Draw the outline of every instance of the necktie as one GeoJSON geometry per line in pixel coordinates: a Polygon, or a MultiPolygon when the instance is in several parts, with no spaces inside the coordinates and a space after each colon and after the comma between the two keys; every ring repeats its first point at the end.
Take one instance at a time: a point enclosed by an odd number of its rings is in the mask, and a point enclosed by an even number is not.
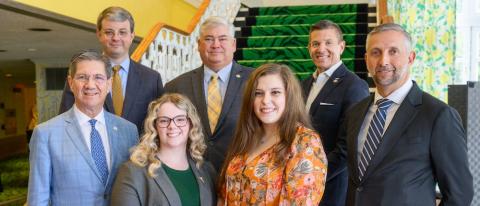
{"type": "Polygon", "coordinates": [[[368,130],[366,139],[359,162],[359,178],[361,181],[363,177],[371,159],[373,158],[376,151],[382,140],[387,111],[387,110],[393,103],[393,101],[386,99],[381,99],[376,102],[378,107],[372,119],[368,130]]]}
{"type": "Polygon", "coordinates": [[[103,184],[107,184],[108,172],[108,168],[104,149],[101,138],[99,133],[95,128],[96,120],[92,118],[89,122],[91,126],[90,140],[91,146],[91,153],[92,157],[101,176],[101,177],[103,184]]]}
{"type": "Polygon", "coordinates": [[[114,107],[114,111],[116,115],[120,116],[122,115],[123,107],[123,101],[124,101],[122,89],[122,84],[121,79],[119,73],[120,68],[121,70],[121,66],[119,65],[113,67],[113,76],[112,95],[113,103],[114,107]]]}
{"type": "Polygon", "coordinates": [[[208,85],[208,94],[207,103],[208,109],[207,109],[210,128],[212,133],[213,133],[217,124],[219,115],[220,115],[222,103],[222,100],[220,92],[218,80],[218,76],[217,74],[213,74],[208,85]]]}

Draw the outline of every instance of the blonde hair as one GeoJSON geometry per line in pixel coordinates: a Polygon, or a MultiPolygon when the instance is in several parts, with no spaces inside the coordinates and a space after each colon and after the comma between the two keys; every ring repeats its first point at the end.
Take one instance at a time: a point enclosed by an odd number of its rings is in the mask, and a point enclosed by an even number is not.
{"type": "Polygon", "coordinates": [[[188,134],[187,146],[188,150],[188,154],[196,163],[197,168],[200,168],[201,164],[203,164],[203,155],[206,149],[206,146],[202,129],[199,117],[195,107],[188,98],[180,94],[174,93],[166,94],[150,103],[148,107],[148,113],[144,123],[144,134],[142,135],[140,143],[132,149],[132,153],[130,159],[133,163],[141,167],[147,167],[148,173],[150,177],[155,177],[157,169],[161,168],[161,161],[155,156],[160,150],[159,137],[155,125],[160,107],[166,103],[171,103],[180,109],[186,111],[188,117],[190,121],[191,128],[188,134]]]}

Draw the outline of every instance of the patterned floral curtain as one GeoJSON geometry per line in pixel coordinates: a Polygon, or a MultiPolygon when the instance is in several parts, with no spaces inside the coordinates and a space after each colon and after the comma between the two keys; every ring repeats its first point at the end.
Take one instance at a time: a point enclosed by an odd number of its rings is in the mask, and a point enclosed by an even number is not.
{"type": "Polygon", "coordinates": [[[455,74],[455,67],[454,63],[455,51],[455,26],[456,0],[388,0],[388,13],[393,16],[394,22],[403,26],[412,36],[415,45],[415,49],[417,56],[414,64],[411,69],[412,78],[416,81],[423,90],[444,101],[447,102],[448,93],[447,89],[448,85],[453,83],[452,78],[455,74]]]}

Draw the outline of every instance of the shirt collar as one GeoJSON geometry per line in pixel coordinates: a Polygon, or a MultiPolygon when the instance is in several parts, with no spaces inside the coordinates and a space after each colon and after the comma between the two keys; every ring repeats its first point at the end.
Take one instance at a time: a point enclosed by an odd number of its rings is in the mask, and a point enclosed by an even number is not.
{"type": "Polygon", "coordinates": [[[333,75],[333,74],[339,67],[343,62],[340,59],[340,61],[333,65],[328,69],[323,72],[320,73],[318,69],[313,73],[313,77],[315,81],[316,81],[319,75],[323,73],[324,74],[329,78],[333,75]]]}
{"type": "Polygon", "coordinates": [[[91,118],[78,109],[78,107],[74,104],[73,108],[75,116],[76,116],[77,120],[78,121],[80,125],[85,124],[89,124],[88,121],[92,119],[98,120],[96,121],[102,124],[105,125],[104,109],[102,107],[102,109],[98,115],[93,118],[91,118]]]}
{"type": "MultiPolygon", "coordinates": [[[[122,70],[126,73],[130,72],[129,71],[130,60],[131,59],[127,58],[126,59],[122,61],[119,65],[121,66],[121,70],[122,70]]],[[[112,67],[118,65],[116,64],[112,64],[112,67]]]]}
{"type": "Polygon", "coordinates": [[[410,77],[403,85],[386,97],[382,97],[378,92],[377,90],[375,93],[375,97],[374,102],[377,102],[379,99],[386,98],[392,101],[397,104],[401,104],[413,86],[413,83],[410,77]]]}
{"type": "Polygon", "coordinates": [[[222,82],[226,82],[230,75],[233,63],[232,61],[231,63],[227,65],[221,69],[217,72],[215,72],[211,69],[205,65],[204,66],[204,78],[208,83],[210,80],[211,76],[215,73],[217,74],[222,82]]]}

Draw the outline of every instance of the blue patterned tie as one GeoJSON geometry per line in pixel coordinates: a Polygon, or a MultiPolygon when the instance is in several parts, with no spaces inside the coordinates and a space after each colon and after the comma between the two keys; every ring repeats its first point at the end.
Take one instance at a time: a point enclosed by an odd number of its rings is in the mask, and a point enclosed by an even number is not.
{"type": "Polygon", "coordinates": [[[90,135],[91,151],[91,155],[101,176],[103,184],[106,185],[108,176],[108,169],[105,152],[99,132],[95,129],[96,120],[92,118],[89,122],[92,128],[90,135]]]}
{"type": "Polygon", "coordinates": [[[365,143],[362,152],[361,158],[360,158],[358,167],[359,171],[359,180],[363,180],[362,179],[365,173],[369,164],[382,140],[387,111],[387,110],[393,103],[393,101],[386,99],[381,99],[376,102],[378,106],[377,110],[374,115],[370,123],[365,143]]]}

